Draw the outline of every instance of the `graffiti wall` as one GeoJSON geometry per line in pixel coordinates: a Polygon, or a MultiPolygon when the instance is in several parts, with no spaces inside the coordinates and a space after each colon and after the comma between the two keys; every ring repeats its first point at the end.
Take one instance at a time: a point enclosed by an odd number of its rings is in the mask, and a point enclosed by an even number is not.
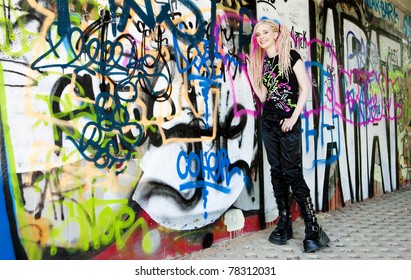
{"type": "MultiPolygon", "coordinates": [[[[410,17],[387,1],[256,0],[213,0],[209,1],[191,0],[59,0],[55,1],[12,0],[1,1],[0,50],[0,153],[1,157],[0,206],[0,259],[168,259],[180,256],[273,224],[278,218],[270,184],[269,169],[261,140],[259,124],[260,107],[252,95],[246,63],[253,26],[258,18],[264,15],[276,18],[292,30],[292,46],[302,55],[312,86],[311,96],[302,115],[304,172],[318,211],[329,211],[401,188],[411,181],[410,145],[411,121],[410,17]]],[[[298,217],[298,208],[294,202],[293,212],[298,217]]]]}

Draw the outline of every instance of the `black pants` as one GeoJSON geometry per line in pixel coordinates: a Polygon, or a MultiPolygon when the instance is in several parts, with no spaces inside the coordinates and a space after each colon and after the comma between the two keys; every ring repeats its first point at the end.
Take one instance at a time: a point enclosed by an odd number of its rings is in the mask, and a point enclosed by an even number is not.
{"type": "Polygon", "coordinates": [[[287,132],[282,132],[281,129],[280,120],[268,115],[263,115],[261,124],[262,126],[262,136],[267,155],[268,161],[271,167],[271,180],[277,204],[279,200],[288,202],[288,196],[290,187],[298,204],[301,208],[304,202],[310,195],[310,191],[303,176],[302,167],[301,144],[301,123],[300,118],[296,123],[291,131],[287,132]]]}

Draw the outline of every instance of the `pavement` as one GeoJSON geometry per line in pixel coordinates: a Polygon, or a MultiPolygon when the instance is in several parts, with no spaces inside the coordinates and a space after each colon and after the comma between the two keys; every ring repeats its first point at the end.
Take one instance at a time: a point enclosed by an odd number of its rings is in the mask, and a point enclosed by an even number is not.
{"type": "Polygon", "coordinates": [[[330,237],[331,241],[328,246],[313,253],[307,253],[303,252],[304,224],[301,218],[293,222],[294,238],[290,240],[284,245],[276,245],[269,242],[268,237],[274,226],[256,232],[244,234],[233,239],[214,244],[210,247],[178,258],[180,260],[314,260],[354,260],[358,259],[369,260],[411,260],[411,186],[407,186],[397,190],[361,202],[357,202],[336,210],[317,214],[317,218],[319,223],[330,237]]]}

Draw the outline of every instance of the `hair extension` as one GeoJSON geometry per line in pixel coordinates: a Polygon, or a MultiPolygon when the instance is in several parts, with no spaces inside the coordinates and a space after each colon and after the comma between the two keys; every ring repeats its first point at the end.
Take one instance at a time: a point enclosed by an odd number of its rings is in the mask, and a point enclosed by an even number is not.
{"type": "Polygon", "coordinates": [[[267,19],[262,19],[255,25],[252,37],[250,51],[251,49],[251,56],[250,54],[251,64],[252,78],[256,86],[261,87],[263,65],[265,54],[264,50],[258,45],[255,32],[258,26],[265,24],[269,25],[274,32],[280,32],[276,40],[276,50],[279,56],[279,72],[284,75],[288,78],[291,66],[290,52],[291,46],[291,35],[289,30],[285,26],[280,24],[278,21],[267,19]]]}

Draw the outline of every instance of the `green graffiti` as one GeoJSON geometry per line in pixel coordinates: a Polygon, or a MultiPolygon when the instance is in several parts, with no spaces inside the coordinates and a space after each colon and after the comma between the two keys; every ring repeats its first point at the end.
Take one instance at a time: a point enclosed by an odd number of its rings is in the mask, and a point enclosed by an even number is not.
{"type": "Polygon", "coordinates": [[[128,240],[132,234],[140,228],[144,237],[142,244],[143,251],[147,253],[151,252],[151,245],[149,235],[149,229],[146,221],[142,218],[137,219],[134,210],[126,205],[128,199],[108,200],[102,200],[95,198],[91,198],[81,204],[71,199],[64,199],[62,204],[67,211],[67,217],[58,225],[51,229],[49,242],[52,244],[49,251],[52,256],[57,253],[57,247],[64,247],[68,252],[83,251],[87,251],[91,248],[97,251],[101,246],[105,246],[115,243],[117,249],[120,250],[124,249],[128,240]],[[116,211],[113,210],[113,205],[121,207],[116,211]],[[97,215],[96,210],[102,207],[104,208],[97,215]]]}
{"type": "Polygon", "coordinates": [[[16,8],[11,6],[11,2],[2,1],[2,7],[8,6],[10,15],[7,17],[0,17],[0,28],[4,35],[0,44],[0,51],[7,55],[14,57],[22,56],[26,53],[32,51],[34,46],[38,43],[37,40],[42,23],[42,16],[35,13],[31,13],[28,11],[20,11],[16,8]]]}

